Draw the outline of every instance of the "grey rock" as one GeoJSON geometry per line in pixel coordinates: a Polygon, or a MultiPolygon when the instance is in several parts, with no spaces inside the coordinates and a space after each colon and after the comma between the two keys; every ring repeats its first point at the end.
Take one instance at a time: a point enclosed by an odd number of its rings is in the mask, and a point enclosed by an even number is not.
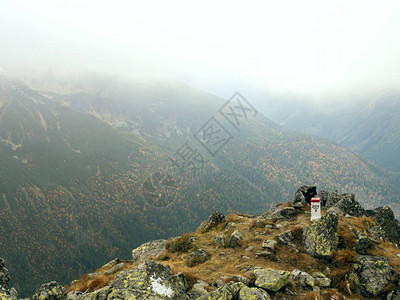
{"type": "Polygon", "coordinates": [[[193,266],[199,264],[200,264],[208,260],[210,257],[209,253],[204,249],[202,248],[198,249],[197,249],[189,254],[188,258],[188,262],[189,266],[193,266]]]}
{"type": "Polygon", "coordinates": [[[76,291],[72,291],[67,294],[67,299],[70,300],[76,300],[80,298],[83,294],[82,292],[76,291]]]}
{"type": "Polygon", "coordinates": [[[266,249],[262,250],[257,250],[254,254],[256,258],[263,258],[270,257],[273,253],[269,250],[266,249]]]}
{"type": "Polygon", "coordinates": [[[243,233],[242,231],[237,229],[231,235],[228,241],[227,246],[233,248],[241,246],[241,242],[243,238],[243,233]]]}
{"type": "Polygon", "coordinates": [[[157,262],[149,260],[130,270],[118,273],[114,279],[110,283],[111,290],[108,296],[108,299],[123,299],[127,298],[148,299],[185,299],[186,297],[187,284],[183,274],[172,275],[172,272],[169,266],[165,266],[157,262]]]}
{"type": "Polygon", "coordinates": [[[119,271],[125,267],[125,263],[122,262],[112,267],[104,273],[107,275],[109,275],[115,273],[119,271]]]}
{"type": "Polygon", "coordinates": [[[375,242],[378,243],[382,240],[384,239],[384,235],[380,226],[378,225],[377,225],[370,228],[369,233],[370,238],[375,242]]]}
{"type": "Polygon", "coordinates": [[[268,268],[269,269],[263,269],[255,270],[254,272],[256,280],[254,284],[258,287],[268,291],[276,292],[280,290],[291,282],[290,272],[268,268]]]}
{"type": "Polygon", "coordinates": [[[293,205],[296,207],[300,207],[304,206],[308,203],[311,203],[311,198],[315,196],[316,194],[316,187],[314,186],[308,186],[304,185],[306,186],[301,186],[296,192],[293,201],[293,205]]]}
{"type": "Polygon", "coordinates": [[[270,250],[274,250],[275,247],[277,243],[275,240],[264,240],[262,243],[262,248],[265,248],[270,250]]]}
{"type": "Polygon", "coordinates": [[[59,284],[55,281],[52,281],[52,282],[44,284],[38,289],[36,291],[32,298],[34,300],[60,300],[67,299],[67,294],[65,289],[59,284]]]}
{"type": "Polygon", "coordinates": [[[90,293],[82,293],[76,292],[74,295],[72,291],[68,295],[68,300],[76,300],[74,299],[81,300],[107,300],[108,296],[111,291],[110,287],[108,286],[107,286],[90,293]]]}
{"type": "Polygon", "coordinates": [[[202,223],[200,227],[202,228],[204,232],[206,232],[208,231],[219,224],[225,221],[225,215],[217,211],[213,213],[212,213],[207,220],[202,223]]]}
{"type": "Polygon", "coordinates": [[[357,253],[364,254],[368,254],[368,250],[370,249],[372,244],[372,240],[369,237],[358,231],[355,232],[355,236],[356,236],[354,249],[355,249],[357,253]]]}
{"type": "Polygon", "coordinates": [[[251,280],[241,275],[234,275],[233,277],[232,275],[232,280],[236,282],[241,282],[246,285],[247,285],[247,286],[251,284],[251,280]]]}
{"type": "Polygon", "coordinates": [[[305,250],[311,255],[315,257],[324,258],[331,258],[333,254],[337,249],[339,238],[337,233],[338,217],[336,214],[328,214],[320,219],[315,221],[308,225],[303,227],[302,242],[305,250]]]}
{"type": "Polygon", "coordinates": [[[331,283],[331,280],[324,275],[323,273],[319,272],[314,272],[312,275],[313,279],[314,277],[315,282],[318,286],[322,288],[326,288],[330,287],[331,283]]]}
{"type": "Polygon", "coordinates": [[[292,271],[291,276],[292,280],[299,281],[302,287],[307,289],[311,289],[314,287],[315,281],[313,277],[307,273],[296,269],[292,271]]]}
{"type": "Polygon", "coordinates": [[[255,247],[253,245],[249,245],[245,250],[245,251],[249,252],[254,250],[255,247]]]}
{"type": "Polygon", "coordinates": [[[206,287],[210,286],[206,282],[199,280],[193,285],[193,286],[189,293],[188,293],[190,298],[192,299],[196,299],[203,296],[208,294],[208,292],[206,289],[206,287]]]}
{"type": "Polygon", "coordinates": [[[338,209],[343,215],[357,216],[358,217],[364,214],[365,213],[365,209],[355,200],[355,198],[354,194],[342,194],[344,195],[337,196],[336,200],[338,200],[335,204],[331,205],[327,212],[330,213],[335,212],[336,214],[338,209]]]}
{"type": "Polygon", "coordinates": [[[319,197],[321,202],[321,207],[325,207],[326,203],[327,202],[329,197],[329,193],[328,192],[324,190],[320,190],[316,196],[314,197],[319,197]]]}
{"type": "Polygon", "coordinates": [[[238,297],[239,291],[245,286],[244,284],[239,282],[235,283],[231,282],[229,282],[224,286],[223,286],[212,292],[199,298],[196,299],[199,300],[214,300],[219,299],[228,300],[237,299],[238,297]]]}
{"type": "Polygon", "coordinates": [[[258,288],[245,286],[240,289],[238,297],[238,300],[247,300],[251,299],[260,300],[269,300],[270,298],[269,294],[264,290],[260,288],[258,288]]]}
{"type": "Polygon", "coordinates": [[[224,231],[227,232],[236,227],[236,223],[232,222],[231,222],[227,223],[227,224],[224,231]]]}
{"type": "Polygon", "coordinates": [[[1,257],[0,260],[0,286],[4,288],[5,289],[9,289],[9,285],[10,277],[8,270],[6,267],[5,262],[1,257]]]}
{"type": "Polygon", "coordinates": [[[277,219],[275,220],[282,219],[288,219],[297,214],[297,211],[292,207],[277,206],[277,207],[272,208],[268,211],[262,215],[258,222],[261,223],[265,221],[266,220],[277,219]]]}
{"type": "Polygon", "coordinates": [[[400,288],[398,288],[394,290],[389,293],[388,294],[386,299],[389,300],[400,300],[400,288]]]}
{"type": "Polygon", "coordinates": [[[376,222],[380,227],[382,231],[384,238],[393,243],[400,245],[400,227],[399,222],[395,218],[393,212],[390,207],[384,206],[366,212],[366,215],[373,216],[376,222]]]}
{"type": "Polygon", "coordinates": [[[122,260],[118,258],[117,258],[113,259],[113,260],[109,262],[104,265],[103,264],[103,268],[109,268],[118,264],[122,262],[122,260]]]}
{"type": "Polygon", "coordinates": [[[224,247],[225,245],[225,238],[226,238],[224,234],[222,233],[218,234],[215,238],[214,243],[217,247],[219,246],[224,247]]]}
{"type": "Polygon", "coordinates": [[[363,255],[359,255],[356,261],[354,266],[359,280],[359,287],[360,291],[364,296],[368,297],[372,296],[375,297],[379,295],[384,289],[388,284],[392,274],[388,259],[384,257],[379,256],[363,255]]]}
{"type": "Polygon", "coordinates": [[[338,192],[339,191],[335,190],[331,192],[330,191],[328,198],[328,199],[325,204],[325,207],[328,208],[332,207],[333,206],[338,202],[340,201],[340,196],[339,198],[338,192]]]}
{"type": "Polygon", "coordinates": [[[296,246],[294,238],[292,232],[289,230],[277,235],[275,237],[278,242],[282,244],[293,248],[296,249],[296,246]]]}
{"type": "Polygon", "coordinates": [[[166,247],[167,241],[162,239],[158,240],[156,240],[148,242],[145,243],[140,246],[132,251],[132,255],[133,263],[140,262],[142,262],[150,258],[154,258],[163,253],[166,252],[166,247]]]}
{"type": "Polygon", "coordinates": [[[224,281],[220,279],[219,279],[212,283],[212,286],[214,286],[218,288],[223,287],[224,285],[224,281]]]}

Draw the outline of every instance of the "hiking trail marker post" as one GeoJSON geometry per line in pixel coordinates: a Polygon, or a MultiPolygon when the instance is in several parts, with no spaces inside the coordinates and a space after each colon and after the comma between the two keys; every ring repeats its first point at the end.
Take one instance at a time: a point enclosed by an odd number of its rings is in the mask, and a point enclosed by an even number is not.
{"type": "Polygon", "coordinates": [[[311,220],[317,220],[321,218],[321,209],[320,198],[312,198],[311,201],[311,220]]]}

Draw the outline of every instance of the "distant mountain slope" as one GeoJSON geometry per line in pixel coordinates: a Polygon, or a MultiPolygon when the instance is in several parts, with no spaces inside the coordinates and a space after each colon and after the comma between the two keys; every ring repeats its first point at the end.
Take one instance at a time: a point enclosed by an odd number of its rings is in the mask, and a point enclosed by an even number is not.
{"type": "Polygon", "coordinates": [[[311,134],[325,137],[336,141],[352,151],[358,153],[384,167],[396,172],[400,172],[400,95],[393,93],[386,93],[375,97],[371,99],[358,100],[353,103],[349,102],[347,106],[332,107],[327,108],[305,104],[297,107],[284,105],[281,110],[277,109],[274,119],[280,124],[288,128],[311,134]]]}
{"type": "Polygon", "coordinates": [[[77,93],[63,94],[34,91],[22,83],[1,79],[0,104],[0,234],[1,256],[9,262],[9,269],[14,275],[14,284],[23,295],[30,294],[42,283],[51,280],[66,282],[115,257],[128,257],[130,249],[148,240],[176,235],[193,229],[213,211],[261,213],[277,202],[287,200],[300,183],[316,184],[325,189],[351,190],[357,193],[360,201],[369,206],[387,203],[398,213],[398,187],[395,183],[396,178],[369,164],[356,155],[336,144],[323,139],[288,131],[260,115],[241,121],[238,130],[217,113],[225,101],[214,96],[179,84],[147,85],[108,80],[83,81],[77,93]],[[182,148],[189,139],[188,145],[204,157],[204,165],[192,179],[175,168],[169,158],[188,154],[182,148]],[[219,123],[225,128],[226,140],[212,140],[219,150],[212,157],[201,144],[210,132],[200,131],[208,121],[213,122],[216,130],[219,123]],[[166,174],[172,177],[172,193],[164,197],[163,182],[157,180],[166,174]]]}

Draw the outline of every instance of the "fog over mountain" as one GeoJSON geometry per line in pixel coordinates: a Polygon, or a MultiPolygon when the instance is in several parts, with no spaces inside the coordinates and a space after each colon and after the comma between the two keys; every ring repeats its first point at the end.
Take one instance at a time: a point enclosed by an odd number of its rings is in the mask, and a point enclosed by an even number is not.
{"type": "Polygon", "coordinates": [[[317,97],[320,102],[329,94],[338,95],[350,92],[358,94],[379,89],[398,88],[400,81],[400,60],[399,56],[400,38],[398,34],[400,3],[396,1],[338,1],[329,3],[318,1],[255,1],[250,4],[228,1],[207,1],[196,4],[180,1],[133,1],[128,4],[123,1],[39,1],[1,1],[0,6],[0,34],[2,41],[0,51],[0,64],[2,71],[16,76],[31,77],[54,75],[63,76],[89,70],[124,76],[138,80],[155,79],[168,79],[182,82],[227,98],[235,90],[246,92],[263,89],[276,93],[288,93],[317,97]]]}

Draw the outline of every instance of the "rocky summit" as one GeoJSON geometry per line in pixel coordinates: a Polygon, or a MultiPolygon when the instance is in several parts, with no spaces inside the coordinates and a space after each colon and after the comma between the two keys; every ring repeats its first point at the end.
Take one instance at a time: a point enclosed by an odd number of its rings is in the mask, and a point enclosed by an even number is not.
{"type": "MultiPolygon", "coordinates": [[[[317,191],[316,186],[302,186],[297,191],[292,201],[282,203],[259,215],[232,213],[226,216],[217,211],[201,224],[197,231],[166,240],[150,241],[133,250],[131,260],[115,259],[93,272],[71,282],[70,286],[63,286],[54,281],[41,285],[31,299],[61,299],[79,300],[88,299],[188,299],[204,300],[221,299],[241,300],[248,299],[328,299],[332,300],[349,299],[400,299],[400,224],[389,207],[382,207],[367,211],[358,203],[354,194],[340,194],[336,191],[317,191]],[[321,218],[311,221],[310,204],[311,197],[321,197],[321,218]]],[[[10,276],[4,261],[0,258],[0,300],[18,300],[18,292],[9,286],[10,276]]]]}

